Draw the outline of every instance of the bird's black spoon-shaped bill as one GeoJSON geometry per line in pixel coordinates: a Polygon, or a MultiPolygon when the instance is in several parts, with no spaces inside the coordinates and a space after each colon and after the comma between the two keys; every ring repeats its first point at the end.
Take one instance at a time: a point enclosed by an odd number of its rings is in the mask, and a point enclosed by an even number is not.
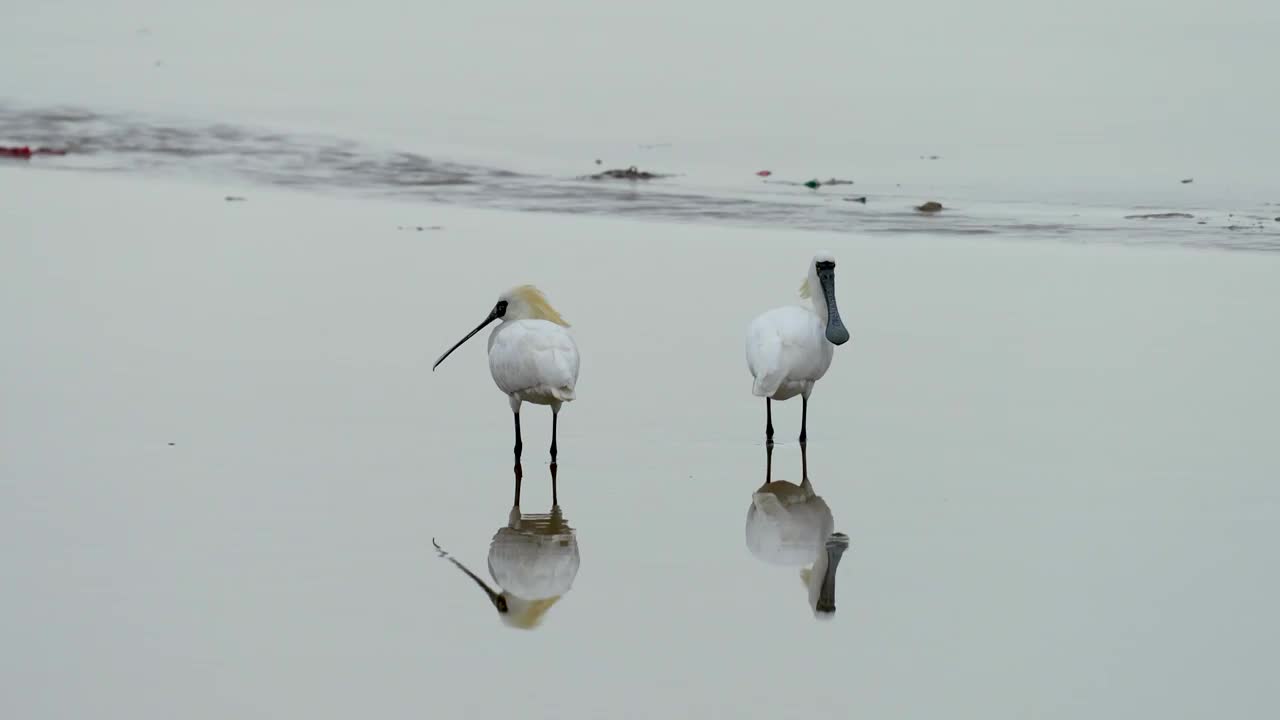
{"type": "Polygon", "coordinates": [[[849,546],[849,537],[843,533],[838,532],[832,534],[827,540],[825,544],[828,560],[817,603],[815,608],[818,612],[829,613],[835,613],[835,592],[836,572],[843,554],[849,546]]]}
{"type": "Polygon", "coordinates": [[[835,345],[840,345],[848,341],[850,336],[840,317],[835,294],[834,263],[819,263],[817,273],[825,298],[828,314],[828,318],[825,336],[829,342],[835,345]]]}
{"type": "Polygon", "coordinates": [[[500,318],[505,314],[507,303],[501,300],[493,309],[483,322],[465,336],[437,359],[432,368],[433,371],[455,350],[476,334],[487,325],[500,318]]]}
{"type": "Polygon", "coordinates": [[[448,560],[484,590],[490,601],[499,612],[505,613],[508,609],[506,598],[491,588],[479,577],[463,564],[455,559],[436,542],[433,537],[432,542],[439,557],[448,560]]]}

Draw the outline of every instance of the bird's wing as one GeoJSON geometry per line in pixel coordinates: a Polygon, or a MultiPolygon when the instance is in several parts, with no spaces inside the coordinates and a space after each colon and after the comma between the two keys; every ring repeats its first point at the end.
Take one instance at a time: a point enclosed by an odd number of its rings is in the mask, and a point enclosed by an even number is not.
{"type": "Polygon", "coordinates": [[[548,388],[559,400],[572,400],[579,370],[579,355],[575,342],[565,329],[553,323],[539,320],[518,321],[498,335],[490,351],[490,366],[495,381],[504,392],[511,393],[538,387],[548,388]]]}
{"type": "Polygon", "coordinates": [[[801,308],[777,308],[758,316],[748,327],[746,351],[748,366],[754,377],[753,394],[760,397],[771,397],[786,379],[793,366],[795,358],[793,350],[800,341],[799,333],[793,331],[804,318],[801,308]]]}

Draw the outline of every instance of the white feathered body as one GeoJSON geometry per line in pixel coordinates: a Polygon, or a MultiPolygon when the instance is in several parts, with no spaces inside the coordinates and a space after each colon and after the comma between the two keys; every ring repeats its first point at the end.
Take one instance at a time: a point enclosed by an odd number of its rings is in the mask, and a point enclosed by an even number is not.
{"type": "Polygon", "coordinates": [[[834,529],[833,514],[823,498],[814,494],[808,481],[798,486],[782,480],[768,484],[753,494],[746,522],[745,532],[748,549],[757,558],[773,564],[795,566],[810,565],[823,548],[824,542],[834,529]]]}
{"type": "Polygon", "coordinates": [[[570,590],[579,569],[580,557],[576,536],[570,528],[558,533],[524,531],[510,527],[499,529],[492,539],[488,559],[489,573],[505,592],[527,600],[544,599],[563,595],[570,590]]]}
{"type": "Polygon", "coordinates": [[[539,319],[520,319],[504,322],[492,331],[488,343],[488,351],[491,374],[497,386],[515,402],[520,401],[557,406],[575,398],[575,387],[579,372],[579,353],[575,342],[565,327],[550,321],[539,319]]]}
{"type": "Polygon", "coordinates": [[[831,363],[835,347],[825,338],[826,324],[813,308],[801,306],[786,306],[767,311],[753,320],[748,328],[746,344],[747,364],[754,378],[753,395],[782,401],[798,395],[808,396],[817,380],[823,377],[831,363]]]}

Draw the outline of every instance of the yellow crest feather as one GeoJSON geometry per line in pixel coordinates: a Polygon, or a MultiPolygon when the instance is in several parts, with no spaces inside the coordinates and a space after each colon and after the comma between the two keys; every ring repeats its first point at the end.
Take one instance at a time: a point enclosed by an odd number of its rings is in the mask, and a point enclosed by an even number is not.
{"type": "Polygon", "coordinates": [[[513,291],[530,309],[531,318],[546,320],[565,327],[569,327],[569,325],[549,302],[541,291],[533,285],[521,285],[513,291]]]}
{"type": "Polygon", "coordinates": [[[528,607],[518,614],[513,615],[509,621],[511,625],[523,629],[532,629],[538,626],[546,612],[559,600],[560,596],[542,599],[531,602],[528,607]]]}
{"type": "Polygon", "coordinates": [[[808,278],[806,278],[802,283],[799,289],[799,296],[804,299],[809,299],[811,295],[808,278]]]}

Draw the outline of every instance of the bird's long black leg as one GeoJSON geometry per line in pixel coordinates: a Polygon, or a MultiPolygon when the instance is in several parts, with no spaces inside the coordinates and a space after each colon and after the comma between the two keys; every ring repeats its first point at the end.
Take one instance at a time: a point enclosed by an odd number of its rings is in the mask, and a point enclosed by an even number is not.
{"type": "Polygon", "coordinates": [[[515,479],[514,488],[515,488],[513,505],[517,507],[520,505],[521,498],[522,476],[522,468],[519,462],[517,462],[514,467],[514,475],[515,479]]]}
{"type": "Polygon", "coordinates": [[[521,434],[519,412],[513,413],[514,419],[514,427],[515,437],[514,454],[515,464],[519,466],[520,462],[522,449],[522,443],[521,434]]]}
{"type": "Polygon", "coordinates": [[[554,465],[557,460],[557,432],[558,408],[553,407],[553,417],[552,440],[550,448],[551,463],[554,465]]]}
{"type": "Polygon", "coordinates": [[[768,446],[772,446],[774,432],[771,415],[771,399],[766,397],[766,443],[768,446]]]}
{"type": "Polygon", "coordinates": [[[802,395],[802,427],[799,438],[799,441],[802,446],[806,444],[807,440],[807,395],[802,395]]]}
{"type": "Polygon", "coordinates": [[[766,485],[771,482],[771,473],[772,459],[773,445],[770,443],[766,445],[766,455],[767,459],[766,470],[766,485]]]}
{"type": "Polygon", "coordinates": [[[802,462],[802,481],[808,481],[807,472],[807,445],[803,443],[801,444],[802,462]]]}
{"type": "Polygon", "coordinates": [[[557,464],[553,462],[550,466],[550,470],[552,482],[553,500],[553,507],[558,507],[557,467],[557,464]]]}

